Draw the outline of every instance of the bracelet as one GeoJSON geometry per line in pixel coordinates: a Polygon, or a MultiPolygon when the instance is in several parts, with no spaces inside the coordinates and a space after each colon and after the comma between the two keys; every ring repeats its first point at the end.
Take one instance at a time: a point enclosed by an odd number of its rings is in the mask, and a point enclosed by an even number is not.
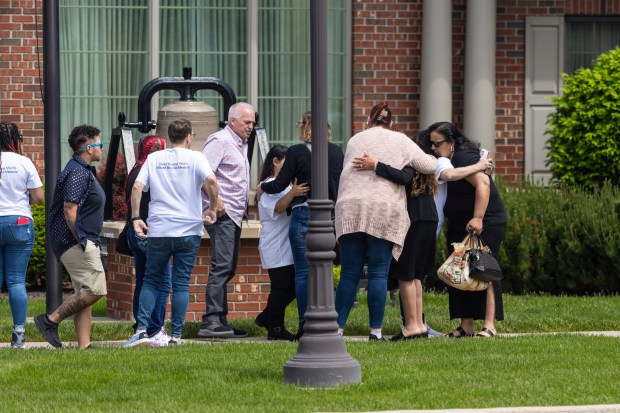
{"type": "Polygon", "coordinates": [[[138,220],[142,220],[140,216],[136,217],[132,217],[130,218],[130,222],[133,222],[138,220]]]}

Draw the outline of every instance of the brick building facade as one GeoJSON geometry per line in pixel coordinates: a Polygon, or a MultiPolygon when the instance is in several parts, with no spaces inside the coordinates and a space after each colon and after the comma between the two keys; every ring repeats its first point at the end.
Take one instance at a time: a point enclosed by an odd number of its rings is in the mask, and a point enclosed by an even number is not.
{"type": "MultiPolygon", "coordinates": [[[[352,0],[351,88],[352,92],[351,122],[353,134],[363,129],[369,107],[377,101],[388,100],[396,116],[397,128],[411,136],[425,125],[419,125],[420,75],[424,0],[352,0]]],[[[496,15],[495,141],[497,174],[509,181],[518,182],[525,177],[526,57],[526,18],[534,16],[620,16],[620,0],[497,0],[496,15]]],[[[16,123],[24,135],[24,154],[31,158],[43,177],[44,173],[43,141],[42,56],[42,0],[0,0],[0,120],[16,123]]],[[[240,260],[237,277],[230,286],[229,297],[233,317],[254,316],[266,299],[267,275],[260,268],[255,239],[247,239],[244,245],[246,259],[240,260]]],[[[452,119],[460,128],[463,124],[465,69],[465,48],[467,0],[452,0],[452,119]]],[[[192,291],[197,301],[203,300],[208,261],[208,244],[204,244],[198,259],[192,291]]],[[[131,284],[131,270],[128,258],[110,257],[110,281],[131,284]]],[[[111,315],[124,318],[129,314],[129,293],[111,288],[112,295],[118,295],[119,308],[109,310],[111,315]]],[[[193,304],[188,319],[197,318],[204,304],[193,304]]]]}
{"type": "MultiPolygon", "coordinates": [[[[423,1],[373,0],[353,0],[352,5],[352,129],[354,133],[363,128],[370,103],[382,100],[390,102],[400,129],[411,136],[423,125],[418,125],[423,1]]],[[[511,181],[520,181],[524,174],[523,146],[524,142],[525,16],[620,16],[620,0],[524,0],[517,2],[510,0],[497,0],[496,45],[496,132],[497,174],[511,181]]],[[[42,37],[42,0],[0,0],[0,119],[18,124],[24,135],[24,150],[43,174],[43,164],[42,37]]],[[[463,99],[466,0],[454,0],[452,4],[453,56],[453,120],[457,125],[462,126],[463,99]]]]}

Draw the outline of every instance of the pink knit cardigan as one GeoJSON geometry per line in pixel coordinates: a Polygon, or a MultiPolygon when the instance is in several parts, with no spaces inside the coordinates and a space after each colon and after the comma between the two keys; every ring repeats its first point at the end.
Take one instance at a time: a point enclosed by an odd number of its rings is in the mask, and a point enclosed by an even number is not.
{"type": "Polygon", "coordinates": [[[358,171],[353,168],[352,162],[353,158],[362,156],[365,151],[377,160],[400,170],[408,164],[421,173],[436,173],[437,161],[434,156],[426,154],[410,139],[406,135],[381,127],[373,127],[354,135],[348,142],[345,154],[343,170],[340,179],[339,191],[335,211],[336,240],[343,235],[358,232],[363,232],[378,238],[394,242],[392,253],[395,259],[399,258],[410,223],[406,208],[406,196],[404,186],[396,184],[384,178],[378,177],[373,170],[358,171]]]}

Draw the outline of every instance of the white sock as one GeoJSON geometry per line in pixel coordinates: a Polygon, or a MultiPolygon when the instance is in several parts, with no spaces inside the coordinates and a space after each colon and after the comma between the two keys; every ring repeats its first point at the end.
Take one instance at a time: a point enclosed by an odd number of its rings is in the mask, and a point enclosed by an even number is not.
{"type": "Polygon", "coordinates": [[[379,339],[383,338],[382,337],[382,332],[378,331],[380,332],[370,332],[371,335],[373,335],[379,339]]]}

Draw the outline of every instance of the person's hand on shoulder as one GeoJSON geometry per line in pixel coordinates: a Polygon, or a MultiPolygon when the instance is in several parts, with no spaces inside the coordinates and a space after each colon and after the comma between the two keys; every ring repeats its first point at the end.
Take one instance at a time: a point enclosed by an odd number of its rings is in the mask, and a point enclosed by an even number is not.
{"type": "Polygon", "coordinates": [[[374,170],[377,162],[368,152],[364,151],[363,156],[359,157],[355,157],[352,162],[354,169],[359,170],[374,170]]]}

